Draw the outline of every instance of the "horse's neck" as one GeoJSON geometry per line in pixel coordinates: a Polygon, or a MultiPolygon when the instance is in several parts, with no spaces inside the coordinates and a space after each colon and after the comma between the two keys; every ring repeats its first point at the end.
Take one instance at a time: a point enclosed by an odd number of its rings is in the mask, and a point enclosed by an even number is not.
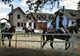
{"type": "Polygon", "coordinates": [[[8,32],[12,32],[12,29],[11,28],[6,31],[8,32]]]}
{"type": "Polygon", "coordinates": [[[64,33],[59,29],[55,32],[60,33],[64,33]]]}
{"type": "Polygon", "coordinates": [[[14,27],[10,27],[12,28],[8,29],[8,32],[12,32],[10,33],[14,32],[15,32],[15,31],[14,27]]]}

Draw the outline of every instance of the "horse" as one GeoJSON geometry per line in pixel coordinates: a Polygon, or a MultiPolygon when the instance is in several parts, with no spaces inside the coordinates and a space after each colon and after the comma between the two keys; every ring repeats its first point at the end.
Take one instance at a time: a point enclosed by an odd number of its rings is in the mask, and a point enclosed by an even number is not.
{"type": "MultiPolygon", "coordinates": [[[[43,28],[44,27],[40,27],[42,30],[43,31],[42,34],[46,34],[45,33],[47,29],[47,27],[43,28]]],[[[45,35],[42,35],[42,38],[44,42],[45,40],[45,35]]]]}
{"type": "Polygon", "coordinates": [[[7,46],[11,47],[11,41],[13,34],[6,34],[9,33],[15,33],[16,26],[11,26],[11,28],[10,29],[6,31],[7,30],[3,30],[1,31],[2,37],[2,45],[4,45],[4,40],[6,36],[9,40],[9,45],[7,46]]]}
{"type": "MultiPolygon", "coordinates": [[[[71,35],[73,32],[74,29],[75,33],[78,33],[78,27],[74,26],[69,26],[71,27],[67,27],[66,30],[70,31],[65,33],[69,33],[70,35],[65,35],[63,33],[64,32],[62,32],[59,30],[54,30],[56,29],[50,30],[46,30],[47,34],[53,33],[51,34],[55,33],[58,34],[56,33],[60,33],[64,35],[61,35],[46,35],[46,40],[44,41],[50,41],[48,40],[53,41],[54,41],[54,38],[61,39],[61,40],[65,40],[66,41],[65,46],[65,50],[69,49],[70,45],[69,39],[71,38],[71,35]],[[76,32],[76,30],[77,30],[77,31],[76,32]],[[68,44],[69,44],[69,45],[68,46],[68,44]]],[[[50,42],[50,45],[53,50],[53,42],[50,42]]],[[[44,45],[48,42],[43,42],[42,49],[44,46],[44,45]]]]}
{"type": "Polygon", "coordinates": [[[33,32],[34,34],[34,29],[28,30],[28,28],[26,27],[21,28],[26,31],[24,32],[28,34],[29,37],[29,34],[28,33],[31,32],[31,37],[33,32]]]}

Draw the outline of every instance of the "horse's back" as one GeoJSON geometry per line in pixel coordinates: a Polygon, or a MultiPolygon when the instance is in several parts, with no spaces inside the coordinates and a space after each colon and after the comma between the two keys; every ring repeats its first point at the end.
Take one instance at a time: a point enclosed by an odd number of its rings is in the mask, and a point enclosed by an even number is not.
{"type": "Polygon", "coordinates": [[[49,32],[47,33],[48,35],[47,34],[46,36],[48,40],[51,40],[55,37],[53,35],[49,35],[50,34],[54,33],[53,32],[49,32]]]}

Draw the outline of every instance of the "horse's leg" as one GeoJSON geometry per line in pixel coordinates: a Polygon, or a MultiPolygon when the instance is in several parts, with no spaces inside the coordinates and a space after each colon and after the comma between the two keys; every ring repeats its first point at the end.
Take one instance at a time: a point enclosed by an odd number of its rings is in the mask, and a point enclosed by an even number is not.
{"type": "Polygon", "coordinates": [[[31,37],[33,33],[34,32],[31,32],[31,37]]]}
{"type": "Polygon", "coordinates": [[[70,46],[70,43],[67,44],[69,44],[67,48],[68,50],[70,46]]]}
{"type": "Polygon", "coordinates": [[[69,49],[70,45],[70,43],[65,43],[65,50],[69,49]],[[69,44],[68,46],[66,45],[69,44]]]}
{"type": "Polygon", "coordinates": [[[27,34],[29,38],[29,31],[26,32],[27,34]]]}
{"type": "MultiPolygon", "coordinates": [[[[50,45],[53,50],[53,42],[50,42],[50,45]]],[[[52,39],[49,41],[53,41],[54,40],[53,36],[52,39]]]]}
{"type": "Polygon", "coordinates": [[[45,41],[45,35],[42,35],[43,41],[45,41]]]}
{"type": "Polygon", "coordinates": [[[9,45],[7,46],[11,47],[11,41],[12,37],[8,38],[9,40],[9,45]]]}
{"type": "Polygon", "coordinates": [[[5,37],[2,33],[2,45],[4,45],[4,41],[5,37]]]}
{"type": "Polygon", "coordinates": [[[4,36],[2,34],[2,45],[4,45],[4,36]]]}
{"type": "Polygon", "coordinates": [[[65,43],[65,50],[67,50],[67,43],[65,43]]]}
{"type": "Polygon", "coordinates": [[[70,45],[70,43],[65,43],[65,50],[69,49],[70,45]],[[68,44],[68,45],[67,46],[67,44],[68,44]]]}
{"type": "MultiPolygon", "coordinates": [[[[44,45],[48,42],[43,42],[42,49],[44,46],[44,45]]],[[[48,41],[48,39],[45,40],[48,41]]]]}

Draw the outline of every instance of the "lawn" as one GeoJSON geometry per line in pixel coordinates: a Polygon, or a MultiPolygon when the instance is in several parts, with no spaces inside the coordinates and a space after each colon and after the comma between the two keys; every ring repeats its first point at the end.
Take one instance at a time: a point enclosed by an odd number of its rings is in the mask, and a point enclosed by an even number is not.
{"type": "Polygon", "coordinates": [[[4,47],[0,47],[0,56],[80,56],[79,53],[75,52],[74,53],[71,51],[67,51],[53,50],[43,50],[39,49],[35,50],[37,49],[33,49],[19,48],[12,48],[4,47]]]}

